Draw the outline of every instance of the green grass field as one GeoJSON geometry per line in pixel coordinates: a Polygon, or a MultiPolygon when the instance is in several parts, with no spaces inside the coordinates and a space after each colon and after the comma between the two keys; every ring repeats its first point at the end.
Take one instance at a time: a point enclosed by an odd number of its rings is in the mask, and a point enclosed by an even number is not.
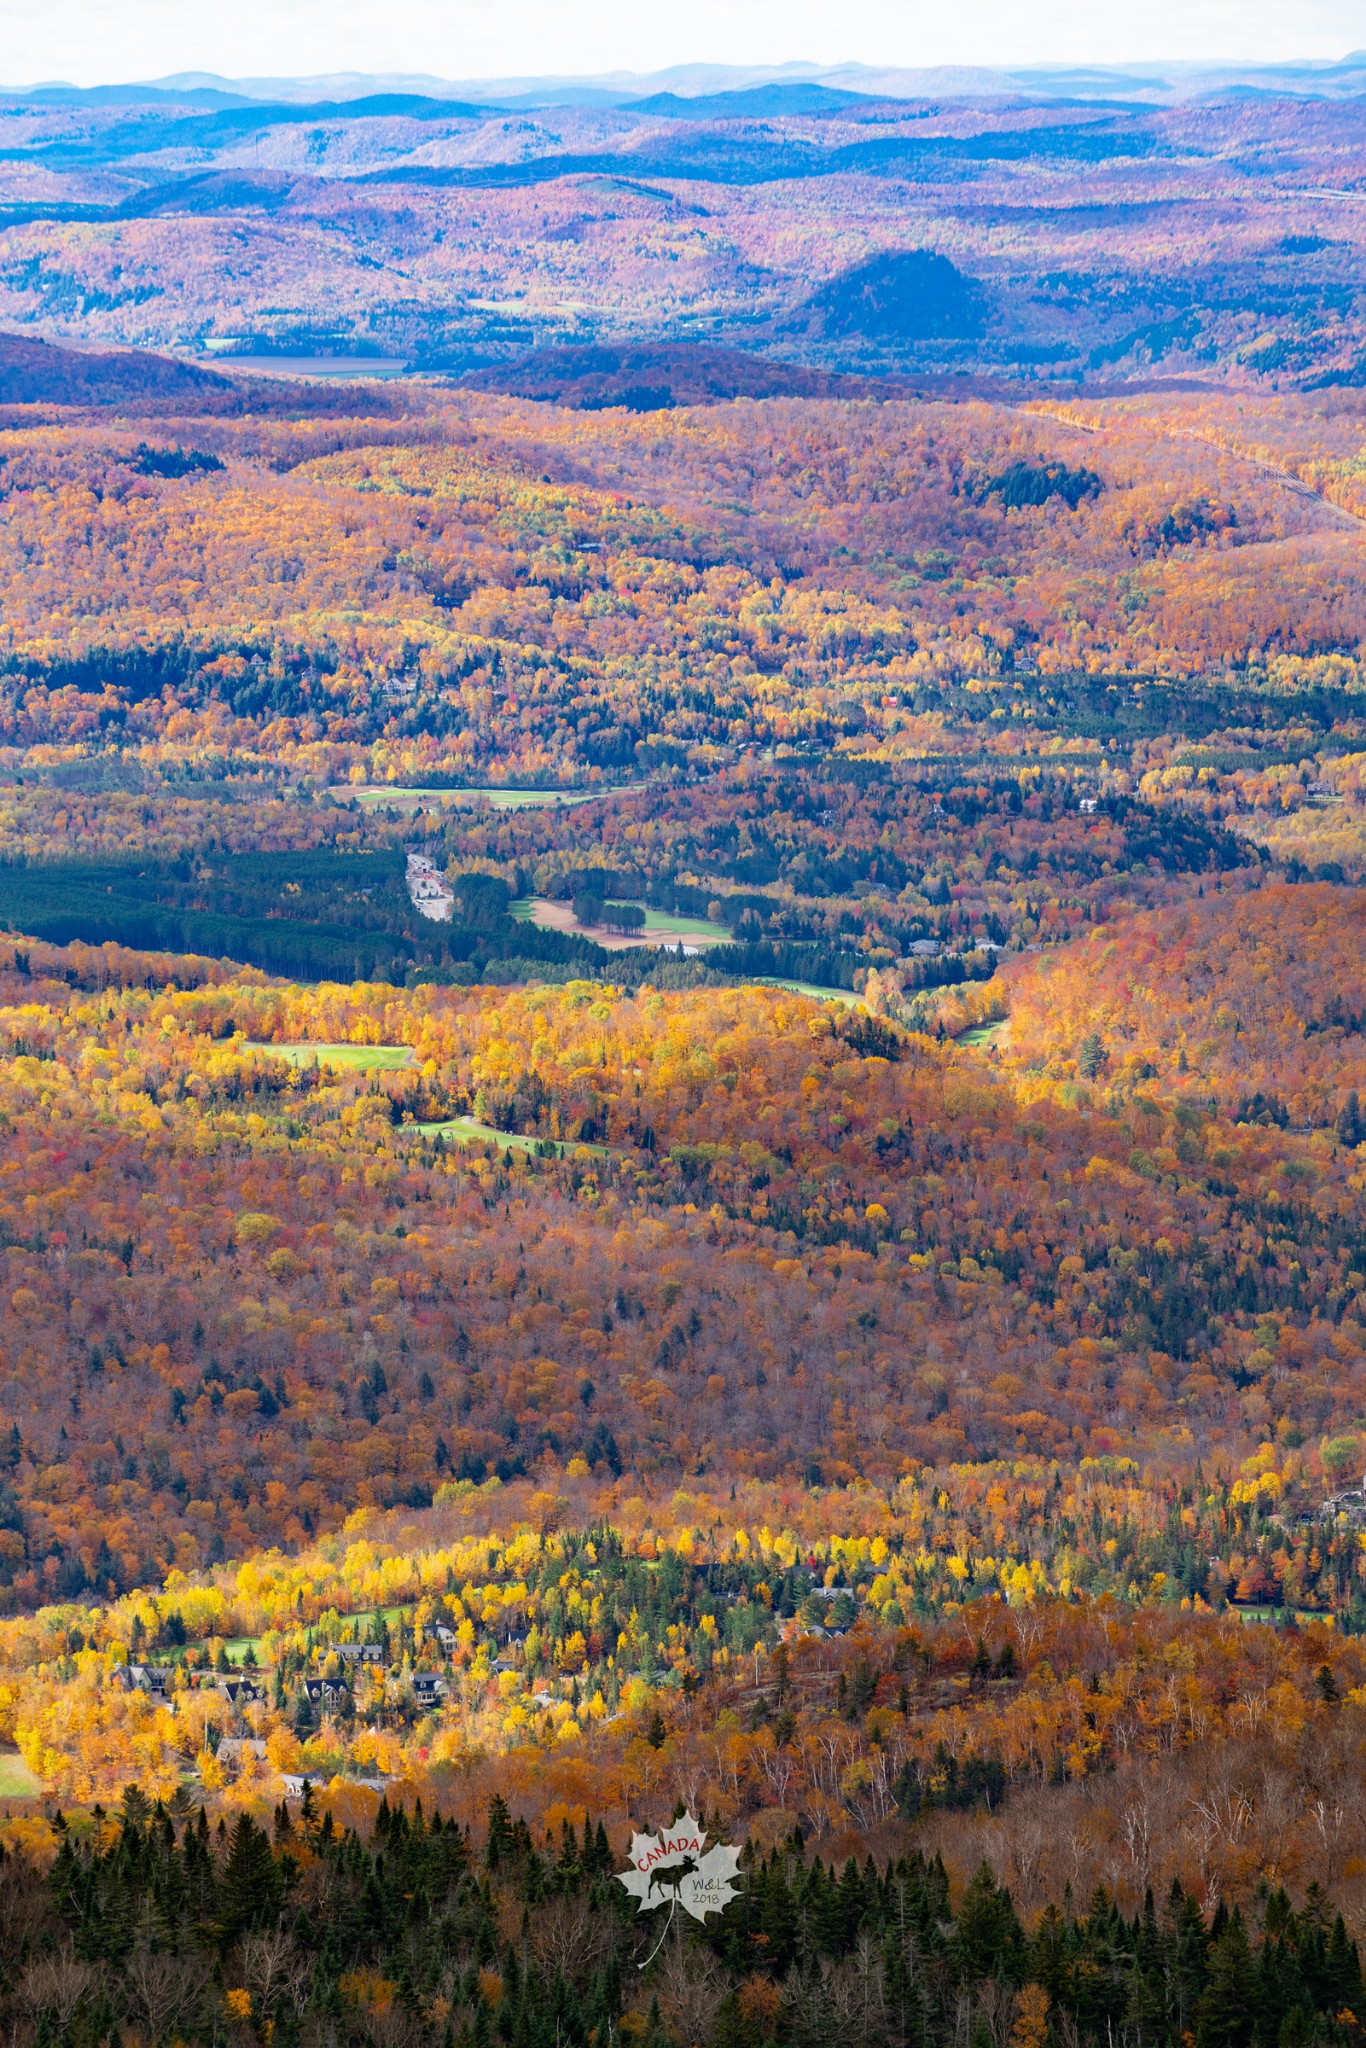
{"type": "Polygon", "coordinates": [[[1283,1615],[1289,1615],[1296,1626],[1305,1627],[1315,1623],[1332,1625],[1332,1615],[1322,1610],[1283,1610],[1268,1605],[1256,1606],[1244,1606],[1230,1602],[1228,1612],[1246,1623],[1276,1624],[1283,1615]]]}
{"type": "Polygon", "coordinates": [[[810,997],[817,1000],[836,1002],[848,1007],[857,1007],[861,999],[851,991],[830,988],[801,981],[772,977],[747,977],[754,985],[784,989],[810,997]]]}
{"type": "Polygon", "coordinates": [[[973,1028],[961,1034],[956,1042],[960,1045],[978,1048],[986,1047],[996,1042],[1004,1028],[1004,1019],[973,1028]]]}
{"type": "MultiPolygon", "coordinates": [[[[402,1130],[410,1130],[426,1138],[441,1137],[462,1144],[491,1144],[502,1150],[526,1153],[533,1153],[542,1139],[516,1134],[508,1134],[482,1124],[467,1116],[460,1116],[446,1121],[402,1126],[402,1130]]],[[[610,1149],[600,1145],[581,1145],[568,1141],[557,1141],[561,1157],[580,1151],[605,1156],[610,1149]]]]}
{"type": "Polygon", "coordinates": [[[43,1789],[41,1783],[28,1768],[18,1752],[0,1752],[0,1799],[27,1799],[41,1797],[43,1789]]]}
{"type": "MultiPolygon", "coordinates": [[[[260,1638],[234,1638],[225,1640],[223,1646],[230,1662],[239,1667],[243,1665],[249,1647],[260,1663],[260,1638]]],[[[208,1639],[200,1637],[185,1646],[202,1652],[207,1648],[208,1639]]]]}
{"type": "Polygon", "coordinates": [[[661,911],[645,905],[646,917],[645,929],[647,933],[670,934],[684,938],[693,937],[705,937],[717,941],[729,941],[731,935],[729,929],[721,924],[705,918],[692,918],[661,911]]]}
{"type": "Polygon", "coordinates": [[[412,1064],[414,1055],[412,1047],[396,1045],[377,1045],[246,1042],[243,1050],[263,1052],[285,1060],[296,1067],[314,1063],[358,1071],[402,1069],[412,1064]]]}

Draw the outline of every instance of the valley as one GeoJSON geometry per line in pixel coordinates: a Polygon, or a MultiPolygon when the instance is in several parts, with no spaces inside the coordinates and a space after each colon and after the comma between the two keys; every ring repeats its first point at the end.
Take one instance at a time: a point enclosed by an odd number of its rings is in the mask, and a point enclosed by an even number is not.
{"type": "Polygon", "coordinates": [[[742,91],[497,108],[415,92],[260,102],[213,86],[0,97],[0,549],[0,2019],[20,2048],[998,2048],[1360,2048],[1366,1908],[1366,1111],[1366,423],[1353,94],[1334,88],[893,93],[790,80],[742,91]],[[737,1887],[705,1921],[613,1882],[654,1829],[734,1859],[737,1887]]]}

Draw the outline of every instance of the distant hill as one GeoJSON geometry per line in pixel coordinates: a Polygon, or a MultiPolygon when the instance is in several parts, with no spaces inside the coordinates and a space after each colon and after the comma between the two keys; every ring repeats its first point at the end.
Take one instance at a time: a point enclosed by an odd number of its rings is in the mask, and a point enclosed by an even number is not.
{"type": "Polygon", "coordinates": [[[488,108],[457,101],[435,99],[427,95],[374,94],[348,101],[322,101],[298,103],[249,103],[224,106],[211,121],[197,122],[191,132],[201,147],[210,147],[228,136],[270,128],[371,119],[406,119],[418,121],[450,121],[460,119],[487,119],[488,108]]]}
{"type": "Polygon", "coordinates": [[[192,398],[200,401],[211,395],[231,396],[234,387],[222,376],[157,354],[132,350],[77,351],[25,336],[0,332],[0,404],[49,403],[72,405],[116,404],[145,398],[192,398]]]}
{"type": "Polygon", "coordinates": [[[827,338],[857,337],[898,342],[969,339],[982,332],[980,289],[943,255],[919,249],[878,255],[832,279],[806,303],[805,325],[827,338]]]}
{"type": "Polygon", "coordinates": [[[978,397],[1001,403],[1027,394],[1029,388],[1008,376],[926,371],[910,375],[845,373],[714,345],[660,341],[621,344],[551,345],[458,377],[464,387],[551,402],[570,410],[593,411],[619,407],[641,412],[722,403],[735,398],[873,399],[880,401],[935,398],[957,401],[978,397]]]}
{"type": "Polygon", "coordinates": [[[690,97],[664,91],[625,105],[620,111],[688,120],[762,117],[838,115],[853,110],[866,115],[871,103],[867,95],[804,81],[796,83],[777,82],[749,88],[690,97]]]}
{"type": "Polygon", "coordinates": [[[743,351],[697,344],[639,344],[548,347],[474,373],[460,380],[469,387],[553,402],[571,409],[592,411],[620,405],[636,411],[660,410],[674,405],[704,405],[741,397],[801,396],[810,398],[908,395],[911,387],[890,379],[863,378],[827,372],[791,362],[773,361],[743,351]]]}

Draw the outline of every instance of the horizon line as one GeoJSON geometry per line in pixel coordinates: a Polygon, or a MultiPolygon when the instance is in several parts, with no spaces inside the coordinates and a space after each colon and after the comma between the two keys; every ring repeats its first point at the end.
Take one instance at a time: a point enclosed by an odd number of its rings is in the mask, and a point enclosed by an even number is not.
{"type": "MultiPolygon", "coordinates": [[[[1009,79],[1020,82],[1072,76],[1158,82],[1218,72],[1325,74],[1366,65],[1366,48],[1356,47],[1335,56],[1285,55],[1276,57],[1220,55],[1108,60],[1080,56],[1019,62],[949,61],[920,65],[850,58],[824,63],[800,58],[744,63],[700,57],[646,70],[611,69],[517,74],[486,72],[455,78],[436,73],[399,69],[231,74],[190,67],[153,77],[103,78],[89,85],[51,76],[14,84],[0,83],[0,95],[145,91],[168,95],[216,90],[251,98],[255,92],[304,87],[346,92],[351,87],[439,91],[433,96],[450,97],[474,89],[491,98],[560,88],[617,92],[666,80],[694,82],[694,90],[679,90],[679,98],[705,97],[719,90],[746,88],[719,86],[721,78],[749,80],[752,85],[850,80],[847,89],[858,93],[857,77],[1009,79]]],[[[866,97],[893,96],[872,86],[866,97]]]]}

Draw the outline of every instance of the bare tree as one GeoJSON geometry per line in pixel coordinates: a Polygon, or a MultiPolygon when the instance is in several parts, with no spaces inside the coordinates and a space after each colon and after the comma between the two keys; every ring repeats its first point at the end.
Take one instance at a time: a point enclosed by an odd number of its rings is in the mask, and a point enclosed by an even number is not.
{"type": "Polygon", "coordinates": [[[789,1974],[784,1985],[784,2005],[792,2040],[801,2048],[823,2048],[837,2038],[830,2006],[828,1972],[818,1975],[804,1973],[794,1968],[789,1974]]]}
{"type": "Polygon", "coordinates": [[[669,2029],[682,2048],[704,2048],[712,2036],[718,2014],[728,1988],[723,1972],[707,1950],[690,1946],[676,1933],[663,1951],[657,1985],[661,2012],[669,2029]]]}
{"type": "Polygon", "coordinates": [[[367,2023],[369,2036],[376,2048],[419,2048],[425,2032],[421,2019],[404,2005],[395,2001],[382,2010],[371,2014],[367,2023]]]}
{"type": "Polygon", "coordinates": [[[538,1906],[531,1921],[528,1939],[531,1952],[543,1970],[572,1978],[601,1960],[612,1945],[612,1924],[608,1916],[593,1912],[584,1898],[563,1897],[538,1906]]]}
{"type": "Polygon", "coordinates": [[[95,1993],[101,1975],[94,1966],[77,1958],[68,1950],[56,1955],[32,1962],[25,1969],[19,1985],[20,1996],[26,2008],[35,2016],[45,2012],[51,2016],[59,2033],[65,2033],[82,2002],[95,1993]]]}
{"type": "Polygon", "coordinates": [[[819,1976],[792,1970],[784,1986],[784,2004],[790,2017],[793,2039],[805,2048],[829,2048],[830,2043],[839,2043],[841,2048],[884,2048],[891,2036],[879,1944],[866,1931],[853,1954],[839,1963],[823,1963],[819,1976]]]}
{"type": "Polygon", "coordinates": [[[1017,1642],[1022,1653],[1022,1661],[1027,1663],[1029,1653],[1042,1630],[1043,1617],[1026,1604],[1012,1611],[1012,1619],[1017,1642]]]}
{"type": "Polygon", "coordinates": [[[267,2014],[282,2005],[299,2013],[306,2001],[312,1970],[310,1960],[291,1935],[278,1927],[249,1934],[242,1943],[240,1958],[244,1985],[252,1993],[254,2007],[267,2014]]]}
{"type": "Polygon", "coordinates": [[[1142,1891],[1150,1881],[1154,1851],[1154,1813],[1149,1788],[1145,1786],[1127,1801],[1120,1816],[1120,1830],[1135,1884],[1142,1891]]]}
{"type": "Polygon", "coordinates": [[[830,1971],[828,1985],[830,2009],[834,2024],[832,2038],[854,2048],[876,2048],[887,2038],[887,2011],[879,1945],[866,1929],[860,1936],[854,1954],[830,1971]]]}
{"type": "Polygon", "coordinates": [[[38,1874],[26,1859],[17,1854],[0,1867],[0,1954],[19,1955],[39,1932],[50,1912],[48,1891],[38,1874]]]}
{"type": "Polygon", "coordinates": [[[1015,1996],[1011,1987],[997,1979],[993,1978],[985,1981],[978,1989],[975,2001],[976,2019],[989,2033],[994,2048],[1008,2048],[1015,2017],[1015,1996]]]}
{"type": "Polygon", "coordinates": [[[1053,1850],[1052,1831],[1039,1798],[1026,1793],[1013,1817],[1009,1830],[1001,1830],[1006,1842],[1012,1879],[1012,1887],[1026,1903],[1033,1903],[1049,1865],[1053,1850]]]}
{"type": "Polygon", "coordinates": [[[765,1731],[769,1740],[756,1746],[758,1766],[769,1791],[777,1805],[785,1806],[788,1791],[796,1775],[797,1759],[790,1749],[774,1741],[771,1731],[765,1731]]]}
{"type": "Polygon", "coordinates": [[[1182,1829],[1196,1850],[1207,1906],[1211,1906],[1224,1887],[1224,1863],[1242,1847],[1253,1820],[1253,1805],[1237,1775],[1236,1760],[1219,1757],[1216,1768],[1203,1774],[1188,1795],[1182,1829]]]}
{"type": "Polygon", "coordinates": [[[156,2042],[184,2029],[199,2003],[207,1985],[207,1971],[202,1963],[191,1957],[172,1956],[140,1949],[127,1958],[122,1971],[125,2002],[134,2019],[142,2024],[150,2040],[156,2042]]]}

